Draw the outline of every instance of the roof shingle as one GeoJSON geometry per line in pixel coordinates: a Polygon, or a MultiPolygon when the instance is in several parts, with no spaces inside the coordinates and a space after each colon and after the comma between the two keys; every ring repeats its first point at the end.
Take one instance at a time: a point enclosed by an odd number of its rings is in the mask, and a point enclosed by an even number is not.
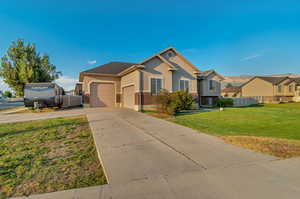
{"type": "Polygon", "coordinates": [[[92,73],[109,74],[117,74],[129,68],[134,65],[135,65],[135,63],[119,62],[109,62],[109,63],[102,65],[99,66],[82,72],[85,73],[92,73]]]}
{"type": "Polygon", "coordinates": [[[265,76],[255,76],[257,77],[264,80],[269,82],[273,84],[277,84],[284,80],[285,79],[289,77],[279,77],[265,76]]]}
{"type": "Polygon", "coordinates": [[[290,83],[295,81],[297,85],[300,85],[300,78],[290,78],[290,82],[289,80],[285,85],[289,85],[290,83]]]}

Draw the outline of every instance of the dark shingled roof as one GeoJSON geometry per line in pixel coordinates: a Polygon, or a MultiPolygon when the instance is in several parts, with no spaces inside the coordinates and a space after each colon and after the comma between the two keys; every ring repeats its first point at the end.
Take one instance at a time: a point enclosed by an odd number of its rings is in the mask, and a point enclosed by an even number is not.
{"type": "Polygon", "coordinates": [[[85,73],[93,73],[110,74],[117,74],[129,68],[134,65],[135,65],[135,63],[117,62],[110,62],[108,63],[94,68],[82,72],[85,73]]]}
{"type": "Polygon", "coordinates": [[[259,78],[269,82],[273,84],[277,84],[281,82],[282,81],[288,77],[279,77],[265,76],[256,76],[259,78]]]}
{"type": "Polygon", "coordinates": [[[291,82],[295,81],[297,85],[300,85],[300,78],[290,78],[290,81],[285,84],[286,85],[290,84],[291,82]]]}
{"type": "Polygon", "coordinates": [[[208,70],[206,71],[201,72],[203,71],[201,71],[199,75],[201,77],[206,77],[210,75],[212,73],[216,71],[212,70],[208,70]]]}

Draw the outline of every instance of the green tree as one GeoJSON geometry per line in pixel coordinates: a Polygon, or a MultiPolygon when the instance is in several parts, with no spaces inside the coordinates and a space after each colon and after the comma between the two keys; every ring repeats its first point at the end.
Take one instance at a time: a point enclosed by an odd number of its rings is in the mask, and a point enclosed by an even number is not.
{"type": "Polygon", "coordinates": [[[226,86],[226,88],[233,88],[234,86],[233,87],[232,83],[228,83],[226,86]]]}
{"type": "Polygon", "coordinates": [[[11,98],[12,97],[12,93],[9,91],[5,91],[3,94],[4,97],[11,98]]]}
{"type": "Polygon", "coordinates": [[[35,44],[25,44],[23,40],[19,39],[13,42],[1,60],[0,75],[8,85],[15,91],[17,96],[23,96],[23,91],[25,83],[46,82],[51,82],[58,78],[62,74],[56,71],[56,67],[50,63],[49,56],[45,55],[40,55],[36,50],[35,44]]]}

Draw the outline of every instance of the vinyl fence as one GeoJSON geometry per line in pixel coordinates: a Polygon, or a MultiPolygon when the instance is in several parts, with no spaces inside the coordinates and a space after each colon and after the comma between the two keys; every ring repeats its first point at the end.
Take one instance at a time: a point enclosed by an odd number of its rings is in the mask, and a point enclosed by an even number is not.
{"type": "Polygon", "coordinates": [[[64,95],[63,98],[63,103],[62,107],[66,108],[69,107],[73,107],[82,105],[82,96],[78,96],[64,95]]]}
{"type": "Polygon", "coordinates": [[[295,102],[300,102],[300,97],[294,97],[293,100],[295,102]]]}
{"type": "Polygon", "coordinates": [[[233,106],[236,107],[240,107],[254,105],[258,104],[258,102],[255,98],[247,97],[242,97],[240,98],[226,98],[228,99],[232,99],[234,104],[233,106]]]}

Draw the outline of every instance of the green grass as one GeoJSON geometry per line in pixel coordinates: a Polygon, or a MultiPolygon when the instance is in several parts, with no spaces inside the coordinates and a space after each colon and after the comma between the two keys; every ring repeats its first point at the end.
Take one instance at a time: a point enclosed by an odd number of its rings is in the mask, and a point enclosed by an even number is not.
{"type": "Polygon", "coordinates": [[[200,131],[206,133],[223,136],[252,136],[263,137],[280,138],[296,140],[300,140],[300,103],[288,103],[284,104],[276,104],[253,107],[239,108],[227,108],[223,111],[206,112],[187,115],[180,115],[170,120],[174,122],[200,131]]]}
{"type": "Polygon", "coordinates": [[[0,198],[2,198],[48,192],[90,186],[106,184],[106,179],[98,158],[89,126],[86,117],[78,117],[74,118],[63,118],[37,121],[20,123],[0,124],[0,198]]]}

